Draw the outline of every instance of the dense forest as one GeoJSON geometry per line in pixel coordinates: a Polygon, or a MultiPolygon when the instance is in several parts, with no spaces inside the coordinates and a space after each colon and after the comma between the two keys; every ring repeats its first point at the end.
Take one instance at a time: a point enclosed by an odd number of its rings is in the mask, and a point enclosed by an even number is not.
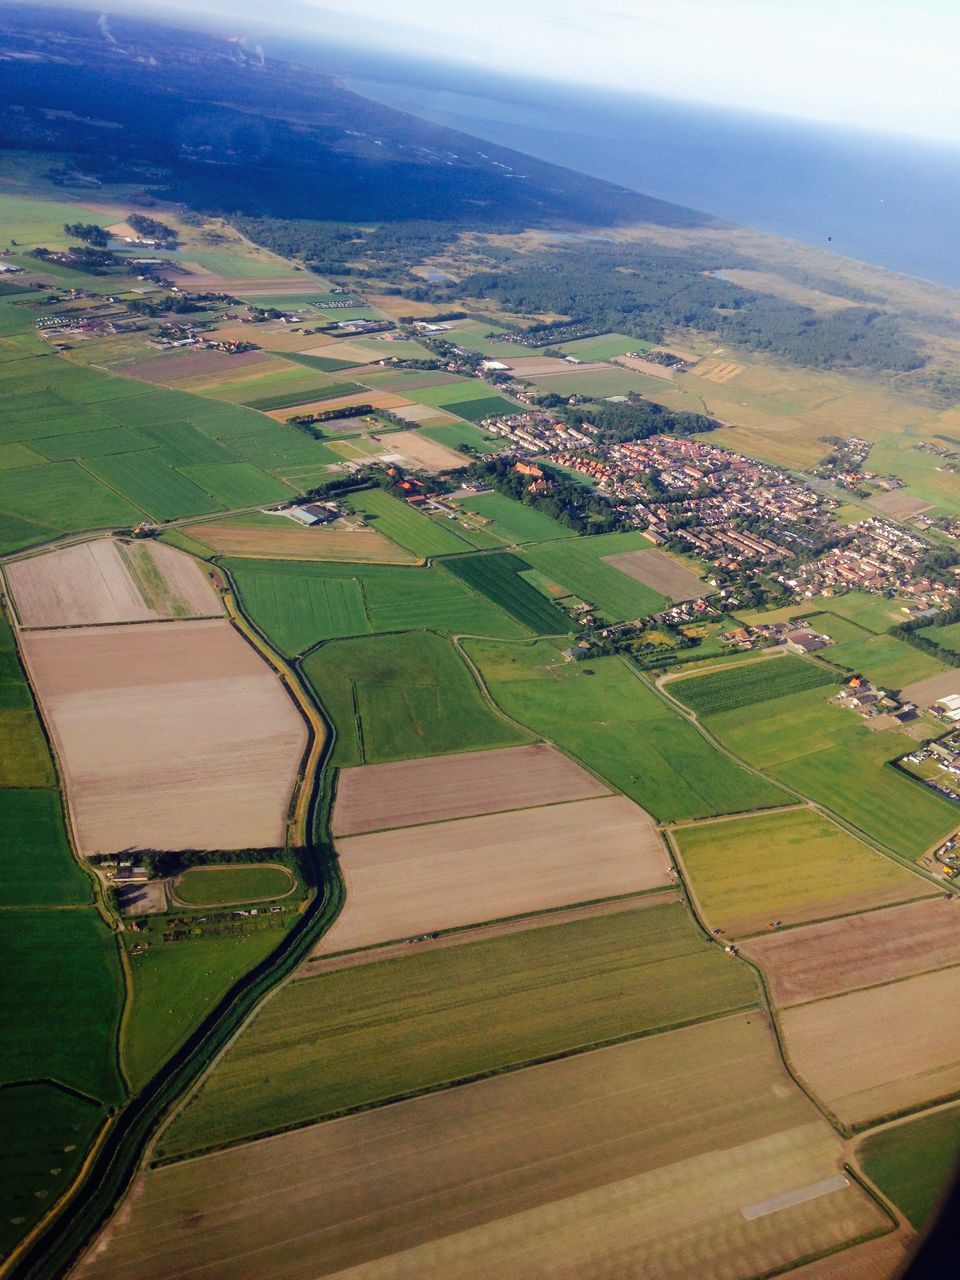
{"type": "Polygon", "coordinates": [[[613,402],[605,401],[558,409],[556,415],[576,429],[586,420],[599,429],[597,439],[603,443],[619,443],[643,439],[656,434],[687,435],[713,430],[721,424],[705,415],[673,411],[632,393],[626,402],[613,402]]]}

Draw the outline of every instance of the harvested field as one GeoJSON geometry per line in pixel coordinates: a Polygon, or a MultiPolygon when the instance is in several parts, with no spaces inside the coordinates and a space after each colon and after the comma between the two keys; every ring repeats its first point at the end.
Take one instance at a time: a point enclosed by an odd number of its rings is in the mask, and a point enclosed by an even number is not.
{"type": "Polygon", "coordinates": [[[442,822],[397,831],[343,838],[337,843],[348,896],[343,912],[316,948],[316,953],[327,954],[430,932],[658,887],[668,882],[668,864],[665,849],[648,815],[625,797],[616,796],[442,822]]]}
{"type": "Polygon", "coordinates": [[[743,953],[763,967],[773,999],[780,1006],[799,1004],[949,966],[960,965],[960,906],[955,898],[938,897],[756,938],[742,944],[743,953]]]}
{"type": "Polygon", "coordinates": [[[550,745],[538,744],[343,769],[340,774],[331,831],[337,837],[511,810],[609,795],[609,788],[550,745]]]}
{"type": "Polygon", "coordinates": [[[8,564],[5,571],[22,627],[41,628],[147,621],[162,618],[215,616],[222,612],[220,601],[203,568],[190,556],[153,540],[123,544],[106,537],[8,564]]]}
{"type": "Polygon", "coordinates": [[[141,360],[118,368],[116,372],[142,381],[163,385],[174,385],[186,379],[198,376],[217,375],[225,378],[239,370],[275,363],[269,355],[262,351],[250,351],[232,355],[213,350],[204,350],[141,360]]]}
{"type": "Polygon", "coordinates": [[[657,550],[641,550],[605,556],[603,561],[674,602],[699,598],[707,588],[703,580],[692,571],[667,554],[657,550]]]}
{"type": "MultiPolygon", "coordinates": [[[[506,361],[513,373],[522,378],[548,374],[556,372],[569,373],[571,366],[568,362],[556,357],[522,357],[506,361]]],[[[590,367],[599,367],[599,365],[594,365],[590,367]]]]}
{"type": "Polygon", "coordinates": [[[292,416],[331,411],[359,405],[369,405],[373,408],[394,410],[409,404],[409,400],[391,393],[366,391],[319,400],[305,402],[270,410],[266,415],[276,420],[284,422],[292,416]]]}
{"type": "Polygon", "coordinates": [[[855,1126],[960,1093],[960,1020],[957,1016],[957,1001],[960,994],[960,968],[955,967],[787,1009],[781,1019],[787,1052],[798,1074],[844,1124],[855,1126]]]}
{"type": "Polygon", "coordinates": [[[901,701],[910,701],[922,707],[929,705],[944,697],[960,693],[960,669],[954,668],[912,683],[901,689],[901,701]]]}
{"type": "Polygon", "coordinates": [[[887,1221],[870,1198],[841,1174],[841,1144],[782,1070],[762,1019],[747,1013],[535,1067],[150,1171],[76,1273],[85,1280],[171,1280],[189,1273],[224,1280],[250,1273],[264,1279],[311,1280],[324,1275],[370,1280],[441,1276],[446,1280],[549,1280],[565,1273],[600,1280],[734,1280],[787,1267],[791,1261],[885,1229],[887,1221]],[[779,1196],[785,1206],[757,1218],[742,1211],[779,1196]]]}
{"type": "MultiPolygon", "coordinates": [[[[371,358],[371,352],[359,346],[352,345],[341,340],[332,339],[322,344],[317,344],[314,337],[311,345],[303,347],[302,354],[341,361],[353,362],[357,366],[363,365],[369,362],[371,358]]],[[[385,355],[390,353],[385,344],[385,355]]],[[[275,345],[274,341],[271,337],[271,345],[275,345]]]]}
{"type": "Polygon", "coordinates": [[[660,364],[655,361],[647,360],[635,356],[623,355],[615,359],[615,363],[636,372],[667,380],[674,380],[674,371],[671,367],[660,364]]]}
{"type": "Polygon", "coordinates": [[[878,494],[869,499],[868,505],[883,514],[899,520],[908,519],[917,516],[930,509],[934,504],[900,490],[895,490],[889,492],[878,494]]]}
{"type": "Polygon", "coordinates": [[[902,1236],[892,1234],[863,1243],[792,1270],[788,1274],[788,1280],[891,1280],[900,1274],[900,1270],[907,1258],[907,1243],[902,1236]]]}
{"type": "Polygon", "coordinates": [[[674,833],[692,887],[710,927],[719,927],[735,937],[765,930],[773,920],[793,924],[844,915],[884,905],[932,896],[937,890],[925,879],[871,849],[825,818],[806,808],[677,828],[674,833]]]}
{"type": "Polygon", "coordinates": [[[449,469],[461,468],[469,465],[470,459],[423,435],[416,431],[398,431],[380,438],[390,454],[401,454],[413,468],[433,473],[449,469]]]}
{"type": "Polygon", "coordinates": [[[230,556],[299,561],[339,561],[393,564],[416,564],[417,558],[373,529],[354,529],[332,525],[315,528],[306,528],[286,519],[278,518],[269,524],[217,521],[189,527],[184,531],[216,552],[230,556]]]}
{"type": "Polygon", "coordinates": [[[78,846],[82,853],[114,852],[132,848],[213,849],[275,846],[284,843],[286,806],[306,741],[306,727],[275,675],[225,619],[24,633],[22,647],[63,767],[78,846]]]}
{"type": "Polygon", "coordinates": [[[442,425],[452,423],[456,421],[455,417],[428,405],[412,404],[393,410],[397,415],[406,421],[418,424],[427,423],[434,425],[442,425]]]}
{"type": "Polygon", "coordinates": [[[752,1008],[759,1015],[759,986],[747,965],[731,963],[694,925],[683,902],[634,899],[631,910],[603,918],[586,917],[525,932],[504,934],[433,951],[409,947],[404,958],[322,974],[285,987],[236,1039],[164,1138],[162,1155],[183,1156],[467,1080],[504,1068],[517,1069],[547,1058],[752,1008]]]}

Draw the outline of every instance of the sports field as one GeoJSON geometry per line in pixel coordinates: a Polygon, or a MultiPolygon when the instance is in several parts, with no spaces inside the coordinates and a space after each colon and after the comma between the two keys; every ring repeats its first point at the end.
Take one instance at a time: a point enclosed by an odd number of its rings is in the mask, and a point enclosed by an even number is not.
{"type": "Polygon", "coordinates": [[[651,889],[669,882],[665,847],[648,815],[623,796],[611,796],[461,819],[338,839],[337,847],[347,892],[344,910],[316,948],[320,955],[349,950],[422,934],[651,889]]]}
{"type": "Polygon", "coordinates": [[[928,881],[866,846],[840,828],[809,809],[794,810],[680,828],[673,832],[692,888],[709,925],[735,937],[763,931],[774,921],[792,924],[847,914],[868,908],[932,895],[937,891],[928,881]]]}
{"type": "Polygon", "coordinates": [[[173,894],[178,902],[191,906],[214,907],[270,900],[285,896],[293,889],[295,882],[287,868],[274,864],[226,864],[191,868],[179,877],[173,887],[173,894]]]}
{"type": "Polygon", "coordinates": [[[578,663],[565,661],[559,648],[544,640],[530,645],[468,641],[463,646],[478,667],[495,700],[509,715],[585,763],[659,819],[669,821],[776,806],[789,800],[778,787],[749,773],[716,751],[696,730],[667,705],[620,659],[609,657],[578,663]]]}
{"type": "Polygon", "coordinates": [[[63,768],[78,846],[86,854],[148,848],[241,848],[283,845],[287,804],[306,741],[306,726],[274,673],[225,620],[185,621],[24,632],[24,650],[63,768]]]}
{"type": "Polygon", "coordinates": [[[781,1069],[762,1018],[743,1014],[577,1056],[151,1171],[99,1250],[90,1251],[79,1273],[86,1280],[113,1280],[135,1274],[145,1280],[170,1280],[191,1268],[219,1276],[237,1275],[255,1257],[258,1277],[299,1280],[331,1274],[378,1280],[437,1275],[462,1280],[486,1274],[524,1278],[569,1273],[605,1280],[631,1275],[647,1280],[726,1280],[771,1272],[888,1228],[887,1218],[842,1171],[839,1141],[781,1069]],[[188,1225],[199,1220],[209,1226],[199,1235],[188,1225]],[[359,1231],[356,1205],[368,1207],[359,1231]]]}
{"type": "Polygon", "coordinates": [[[610,794],[607,786],[548,744],[538,744],[401,761],[397,763],[342,769],[338,777],[336,803],[332,820],[332,834],[340,836],[575,800],[610,794]]]}
{"type": "Polygon", "coordinates": [[[299,980],[287,986],[239,1038],[163,1142],[164,1153],[178,1155],[234,1141],[565,1052],[756,1005],[760,992],[747,966],[733,965],[695,929],[683,904],[653,902],[630,911],[522,932],[299,980]]]}
{"type": "Polygon", "coordinates": [[[532,735],[510,724],[485,703],[473,677],[450,641],[425,630],[336,641],[322,645],[304,661],[304,672],[337,731],[331,762],[341,767],[502,746],[529,741],[532,735]]]}

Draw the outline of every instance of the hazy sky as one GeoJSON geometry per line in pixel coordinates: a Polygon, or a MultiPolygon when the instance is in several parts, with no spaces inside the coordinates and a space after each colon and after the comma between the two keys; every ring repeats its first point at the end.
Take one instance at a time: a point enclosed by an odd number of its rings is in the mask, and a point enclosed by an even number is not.
{"type": "Polygon", "coordinates": [[[949,0],[475,0],[269,0],[114,0],[114,7],[132,12],[208,13],[239,34],[250,24],[359,44],[382,51],[442,58],[494,69],[799,117],[960,142],[960,81],[956,70],[960,44],[960,6],[949,0]]]}

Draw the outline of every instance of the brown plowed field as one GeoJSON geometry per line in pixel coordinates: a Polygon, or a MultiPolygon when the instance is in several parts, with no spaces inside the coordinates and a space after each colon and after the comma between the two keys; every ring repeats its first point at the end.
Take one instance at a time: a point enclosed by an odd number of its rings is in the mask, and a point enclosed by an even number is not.
{"type": "Polygon", "coordinates": [[[21,624],[28,628],[96,625],[180,617],[212,616],[222,613],[221,603],[203,568],[188,555],[152,540],[121,544],[106,537],[8,564],[5,571],[21,624]]]}
{"type": "Polygon", "coordinates": [[[790,1271],[784,1276],[784,1280],[894,1280],[907,1257],[907,1245],[903,1236],[891,1234],[859,1245],[790,1271]]]}
{"type": "Polygon", "coordinates": [[[634,356],[624,355],[615,358],[615,363],[639,373],[672,381],[674,377],[674,372],[672,368],[653,361],[634,356]]]}
{"type": "Polygon", "coordinates": [[[306,742],[306,727],[279,679],[225,619],[22,633],[24,651],[63,769],[78,846],[84,854],[140,848],[171,849],[223,849],[282,845],[288,799],[306,742]]]}
{"type": "Polygon", "coordinates": [[[841,1172],[841,1146],[831,1130],[783,1072],[763,1020],[755,1014],[731,1017],[538,1066],[160,1168],[143,1175],[130,1201],[76,1271],[83,1280],[172,1280],[190,1275],[210,1280],[314,1280],[326,1276],[352,1280],[478,1280],[555,1280],[561,1276],[608,1280],[732,1280],[779,1271],[794,1261],[883,1229],[887,1221],[870,1198],[841,1172]],[[793,1204],[752,1217],[750,1210],[779,1196],[793,1204]]]}
{"type": "Polygon", "coordinates": [[[603,557],[604,561],[620,571],[674,601],[694,599],[704,594],[705,585],[702,579],[689,569],[668,555],[657,550],[640,550],[603,557]]]}
{"type": "Polygon", "coordinates": [[[222,379],[239,370],[275,362],[263,351],[250,351],[232,355],[213,350],[187,352],[138,361],[119,367],[116,371],[139,380],[162,385],[172,385],[186,379],[198,376],[218,375],[222,379]]]}
{"type": "Polygon", "coordinates": [[[364,563],[418,564],[418,559],[373,529],[352,529],[335,525],[308,529],[287,519],[278,518],[274,526],[247,524],[241,522],[217,521],[189,527],[186,532],[211,549],[229,556],[308,561],[342,561],[364,563]]]}
{"type": "Polygon", "coordinates": [[[788,1009],[781,1016],[787,1051],[800,1077],[845,1123],[856,1125],[960,1092],[960,968],[954,967],[788,1009]]]}
{"type": "Polygon", "coordinates": [[[960,669],[953,669],[915,682],[902,689],[901,694],[902,700],[913,702],[922,707],[931,704],[944,697],[960,693],[960,669]]]}
{"type": "Polygon", "coordinates": [[[742,952],[763,967],[774,1002],[783,1007],[837,995],[842,992],[883,983],[949,966],[960,965],[960,901],[939,897],[750,939],[742,944],[742,952]]]}
{"type": "Polygon", "coordinates": [[[450,469],[462,468],[469,464],[470,459],[445,446],[422,435],[417,430],[392,432],[381,439],[389,454],[401,454],[417,469],[433,473],[450,469]]]}
{"type": "Polygon", "coordinates": [[[533,745],[346,768],[340,772],[332,828],[334,836],[344,836],[607,795],[610,789],[550,745],[533,745]]]}
{"type": "Polygon", "coordinates": [[[668,882],[668,863],[664,847],[648,814],[623,796],[614,796],[344,838],[337,842],[347,893],[345,909],[314,952],[328,954],[459,926],[658,887],[668,882]]]}

